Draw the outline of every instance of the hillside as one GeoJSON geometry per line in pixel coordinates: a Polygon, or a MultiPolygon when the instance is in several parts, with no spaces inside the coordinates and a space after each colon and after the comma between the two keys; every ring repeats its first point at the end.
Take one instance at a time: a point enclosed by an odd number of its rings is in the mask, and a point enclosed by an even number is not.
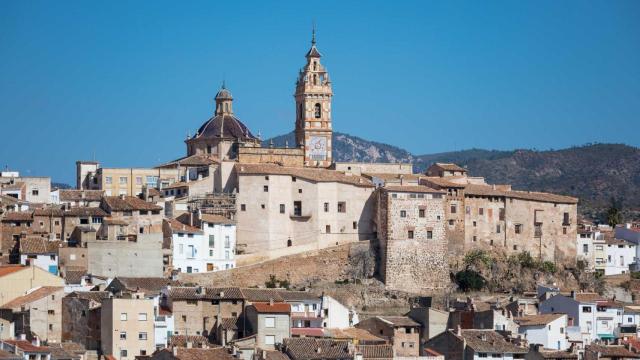
{"type": "MultiPolygon", "coordinates": [[[[381,162],[412,162],[415,166],[414,171],[422,171],[434,162],[454,162],[467,168],[471,175],[485,177],[489,183],[512,184],[515,189],[545,191],[575,196],[581,198],[581,211],[587,214],[598,215],[609,203],[612,196],[621,199],[624,207],[628,209],[640,210],[640,148],[619,144],[592,144],[560,150],[549,150],[545,151],[525,150],[502,151],[477,149],[422,155],[415,155],[399,147],[370,141],[343,133],[333,133],[334,157],[336,161],[381,162]]],[[[295,144],[293,132],[273,139],[275,146],[283,146],[286,138],[290,145],[295,144]]],[[[262,143],[269,144],[269,139],[262,143]]]]}

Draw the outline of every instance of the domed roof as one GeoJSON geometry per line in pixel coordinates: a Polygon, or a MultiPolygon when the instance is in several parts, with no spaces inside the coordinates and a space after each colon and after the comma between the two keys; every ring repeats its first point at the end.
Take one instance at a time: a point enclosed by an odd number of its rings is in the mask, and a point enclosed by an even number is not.
{"type": "Polygon", "coordinates": [[[217,100],[233,100],[233,98],[231,92],[224,87],[224,84],[221,89],[216,95],[215,98],[217,100]]]}
{"type": "Polygon", "coordinates": [[[251,132],[247,126],[234,116],[229,114],[219,114],[205,122],[199,129],[194,138],[237,138],[241,140],[258,140],[251,132]]]}

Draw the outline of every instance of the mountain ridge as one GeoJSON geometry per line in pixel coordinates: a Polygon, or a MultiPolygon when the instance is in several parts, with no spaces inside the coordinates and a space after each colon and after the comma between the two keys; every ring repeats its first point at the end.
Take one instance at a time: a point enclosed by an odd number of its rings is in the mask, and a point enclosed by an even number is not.
{"type": "MultiPolygon", "coordinates": [[[[625,208],[640,209],[640,148],[624,144],[602,143],[592,143],[561,149],[540,150],[526,149],[504,150],[490,150],[474,148],[465,150],[416,155],[397,146],[371,141],[344,133],[333,132],[333,152],[334,161],[343,162],[353,161],[360,162],[406,162],[413,163],[415,172],[422,172],[431,164],[437,162],[453,162],[468,169],[470,175],[484,177],[488,183],[511,184],[514,189],[549,192],[579,197],[582,209],[588,212],[601,212],[604,207],[608,206],[612,198],[621,200],[625,208]]],[[[295,136],[293,132],[263,141],[265,147],[272,141],[275,146],[284,146],[286,141],[291,147],[295,142],[295,136]]]]}

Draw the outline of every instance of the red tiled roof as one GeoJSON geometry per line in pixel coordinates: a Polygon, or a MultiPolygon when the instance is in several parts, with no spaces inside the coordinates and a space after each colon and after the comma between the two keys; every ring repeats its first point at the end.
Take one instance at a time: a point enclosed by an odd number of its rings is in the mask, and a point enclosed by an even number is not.
{"type": "Polygon", "coordinates": [[[336,182],[365,187],[373,187],[373,183],[368,179],[364,177],[355,175],[348,175],[339,171],[323,169],[288,167],[270,164],[249,164],[244,163],[234,165],[238,175],[286,175],[317,182],[336,182]]]}
{"type": "Polygon", "coordinates": [[[0,277],[1,277],[20,271],[25,269],[28,267],[21,265],[2,265],[4,266],[0,266],[0,277]]]}
{"type": "Polygon", "coordinates": [[[202,230],[196,227],[181,223],[181,222],[175,219],[169,219],[164,219],[167,223],[173,232],[194,233],[202,233],[202,230]]]}
{"type": "Polygon", "coordinates": [[[22,306],[38,300],[48,296],[56,292],[60,291],[64,289],[64,287],[50,286],[43,286],[27,294],[14,299],[6,303],[1,306],[2,309],[20,309],[22,306]]]}
{"type": "Polygon", "coordinates": [[[322,328],[298,328],[292,327],[291,330],[291,334],[294,336],[299,336],[301,335],[309,337],[324,337],[324,332],[322,328]]]}
{"type": "Polygon", "coordinates": [[[34,353],[49,353],[50,351],[47,347],[37,346],[34,345],[30,342],[25,340],[4,340],[2,341],[6,343],[16,347],[25,352],[34,353]]]}
{"type": "Polygon", "coordinates": [[[290,304],[286,303],[280,303],[274,302],[273,304],[265,302],[257,302],[252,304],[258,313],[291,313],[291,308],[290,304]]]}
{"type": "Polygon", "coordinates": [[[431,193],[444,194],[445,192],[441,190],[437,190],[423,185],[395,185],[391,186],[385,186],[384,189],[388,191],[401,192],[424,193],[431,193]]]}
{"type": "Polygon", "coordinates": [[[162,210],[162,207],[145,201],[133,196],[106,196],[102,199],[112,211],[122,211],[145,210],[162,210]]]}
{"type": "Polygon", "coordinates": [[[33,213],[31,212],[17,212],[11,211],[6,213],[2,219],[3,222],[18,221],[33,221],[33,213]]]}
{"type": "Polygon", "coordinates": [[[235,222],[225,217],[220,215],[208,214],[201,214],[200,219],[201,221],[209,223],[218,224],[234,224],[235,222]]]}

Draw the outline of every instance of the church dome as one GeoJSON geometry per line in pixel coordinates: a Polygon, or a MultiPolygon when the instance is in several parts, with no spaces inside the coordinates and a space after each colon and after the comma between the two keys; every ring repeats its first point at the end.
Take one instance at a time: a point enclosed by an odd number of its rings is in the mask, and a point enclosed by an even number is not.
{"type": "Polygon", "coordinates": [[[245,141],[250,141],[259,140],[251,132],[247,126],[234,116],[229,114],[219,114],[205,122],[199,129],[195,137],[196,138],[236,138],[245,141]]]}

